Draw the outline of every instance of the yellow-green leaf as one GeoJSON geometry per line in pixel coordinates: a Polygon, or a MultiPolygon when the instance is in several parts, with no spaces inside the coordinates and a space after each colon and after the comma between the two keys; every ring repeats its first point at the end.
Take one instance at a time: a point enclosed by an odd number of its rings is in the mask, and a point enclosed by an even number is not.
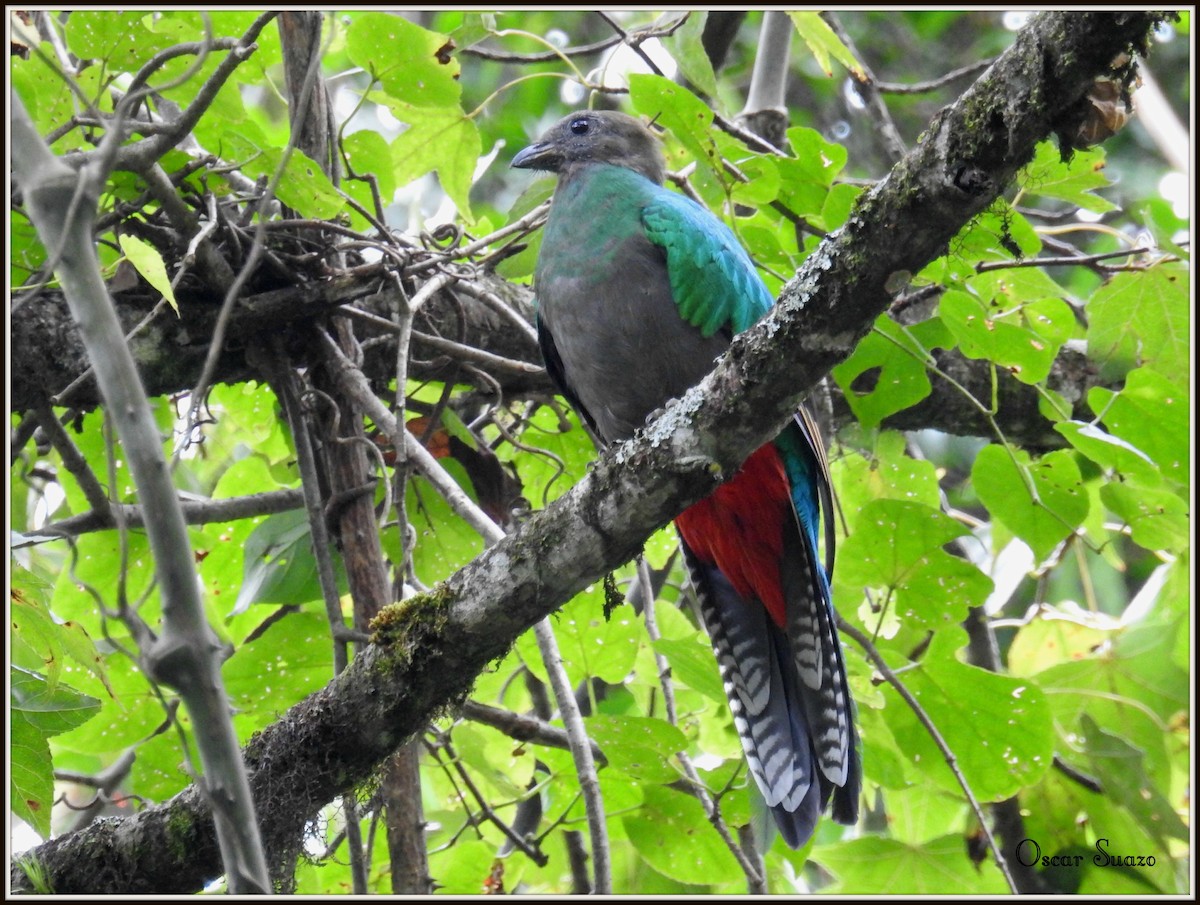
{"type": "Polygon", "coordinates": [[[865,78],[865,74],[853,55],[841,40],[825,22],[817,12],[788,12],[796,29],[813,54],[822,70],[830,77],[833,73],[830,59],[836,59],[858,78],[865,78]]]}
{"type": "Polygon", "coordinates": [[[165,298],[178,315],[179,310],[162,256],[153,246],[132,235],[124,234],[119,237],[119,243],[126,257],[143,277],[165,298]]]}

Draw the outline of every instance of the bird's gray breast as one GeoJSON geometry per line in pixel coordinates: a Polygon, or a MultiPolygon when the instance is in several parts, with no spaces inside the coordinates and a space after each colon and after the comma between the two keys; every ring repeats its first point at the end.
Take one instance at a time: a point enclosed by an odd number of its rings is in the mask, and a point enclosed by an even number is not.
{"type": "Polygon", "coordinates": [[[593,420],[603,439],[609,442],[627,438],[644,423],[647,415],[700,381],[727,346],[727,340],[719,334],[705,339],[699,330],[682,319],[674,301],[663,251],[644,237],[639,222],[622,236],[612,233],[596,242],[596,231],[573,238],[561,231],[556,235],[548,230],[540,255],[535,287],[543,326],[550,332],[562,363],[563,379],[593,420]]]}

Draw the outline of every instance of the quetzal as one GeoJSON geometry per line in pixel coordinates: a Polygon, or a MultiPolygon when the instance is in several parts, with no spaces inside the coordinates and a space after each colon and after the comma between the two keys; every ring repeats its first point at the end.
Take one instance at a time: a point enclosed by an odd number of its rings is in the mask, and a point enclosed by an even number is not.
{"type": "MultiPolygon", "coordinates": [[[[558,177],[534,277],[540,345],[549,374],[592,429],[606,444],[630,437],[654,411],[701,380],[737,333],[756,322],[774,302],[745,251],[725,224],[695,202],[664,187],[665,163],[657,138],[634,117],[614,112],[581,112],[567,116],[511,161],[514,167],[553,171],[558,177]]],[[[803,410],[782,434],[752,454],[735,476],[675,520],[685,558],[751,772],[786,842],[795,849],[806,843],[830,800],[835,821],[856,822],[861,779],[851,701],[830,596],[833,544],[827,464],[817,429],[803,410]],[[828,566],[817,553],[823,508],[828,566]]]]}

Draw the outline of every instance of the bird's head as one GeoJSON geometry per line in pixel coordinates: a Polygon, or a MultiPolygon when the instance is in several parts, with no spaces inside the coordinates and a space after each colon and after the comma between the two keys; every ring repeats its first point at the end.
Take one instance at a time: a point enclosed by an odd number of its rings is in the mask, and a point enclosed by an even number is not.
{"type": "Polygon", "coordinates": [[[636,118],[616,111],[582,111],[563,118],[542,135],[536,142],[520,151],[510,163],[514,167],[550,171],[567,178],[580,168],[592,163],[607,163],[636,171],[660,185],[665,177],[665,165],[659,142],[652,132],[636,118]]]}

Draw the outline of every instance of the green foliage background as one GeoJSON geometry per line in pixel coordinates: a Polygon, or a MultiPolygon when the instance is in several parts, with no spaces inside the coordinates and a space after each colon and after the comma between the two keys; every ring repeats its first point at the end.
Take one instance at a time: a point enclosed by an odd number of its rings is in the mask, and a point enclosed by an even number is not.
{"type": "MultiPolygon", "coordinates": [[[[913,276],[910,288],[940,287],[928,318],[905,326],[888,315],[832,375],[857,418],[832,443],[833,473],[845,520],[833,592],[840,613],[867,636],[933,720],[981,803],[1018,799],[1028,835],[1045,854],[1086,853],[1078,871],[1045,868],[1046,881],[1065,893],[1186,893],[1190,847],[1190,503],[1191,455],[1190,264],[1178,238],[1188,227],[1154,191],[1158,164],[1129,132],[1066,163],[1048,142],[1007,198],[966,228],[946,255],[913,276]],[[1061,448],[1026,450],[1008,441],[1000,424],[989,437],[904,436],[879,425],[928,394],[932,350],[951,349],[1037,388],[1061,448]],[[1078,253],[1092,255],[1150,246],[1118,272],[1015,265],[1060,252],[1051,223],[1028,212],[1081,209],[1104,218],[1079,221],[1078,253]],[[1091,390],[1085,422],[1046,383],[1057,354],[1085,343],[1091,364],[1124,388],[1091,390]],[[964,621],[972,607],[986,607],[1006,669],[994,674],[966,663],[964,621]],[[1097,867],[1090,858],[1100,837],[1113,853],[1155,856],[1154,867],[1097,867]],[[1102,784],[1092,791],[1053,765],[1056,760],[1102,784]]],[[[350,168],[377,176],[381,193],[431,214],[445,196],[470,236],[484,236],[523,215],[549,192],[503,166],[541,128],[578,104],[562,96],[596,62],[515,64],[457,52],[436,63],[448,41],[459,51],[481,40],[520,54],[544,50],[554,30],[578,46],[607,32],[586,12],[440,13],[413,21],[380,12],[336,13],[323,74],[344,77],[361,112],[342,136],[350,168]],[[389,115],[408,127],[395,134],[379,125],[389,115]]],[[[746,878],[691,796],[677,790],[679,750],[691,754],[730,826],[751,816],[740,751],[708,644],[686,607],[672,533],[663,531],[646,545],[650,566],[670,570],[655,609],[662,639],[654,643],[629,605],[604,618],[605,590],[599,585],[566,604],[553,622],[572,683],[605,682],[586,726],[609,760],[601,771],[618,893],[740,894],[746,878]],[[666,656],[677,695],[678,725],[666,721],[655,653],[666,656]]],[[[183,767],[188,716],[168,725],[160,693],[139,672],[124,625],[110,617],[120,562],[127,595],[153,625],[158,604],[143,536],[101,532],[12,550],[10,602],[12,811],[43,835],[70,827],[50,770],[97,774],[132,746],[138,754],[116,814],[168,798],[190,781],[183,767]]],[[[717,74],[695,50],[700,13],[664,47],[712,103],[675,81],[641,71],[615,101],[664,125],[669,169],[689,171],[690,188],[738,232],[776,293],[823,233],[840,227],[864,181],[883,174],[862,119],[843,144],[831,139],[844,70],[827,79],[806,44],[795,41],[789,159],[754,153],[712,125],[712,111],[737,112],[754,57],[755,15],[717,74]],[[813,228],[801,233],[770,204],[776,200],[813,228]],[[713,155],[731,160],[750,181],[740,182],[713,155]]],[[[765,856],[772,893],[994,894],[1007,890],[991,858],[971,863],[977,821],[930,734],[853,641],[845,644],[864,746],[865,817],[853,831],[825,822],[811,847],[795,853],[776,843],[765,856]]],[[[244,738],[329,681],[333,664],[303,519],[286,515],[191,528],[211,621],[234,652],[223,671],[244,738]],[[264,621],[281,604],[300,605],[271,625],[264,621]]],[[[486,801],[506,820],[529,794],[542,796],[541,867],[519,853],[502,858],[505,889],[558,894],[571,889],[562,829],[583,829],[583,811],[571,756],[466,720],[437,725],[486,801]]],[[[291,443],[270,390],[253,382],[214,388],[202,454],[180,461],[179,488],[215,499],[299,486],[291,443]]],[[[876,71],[914,82],[999,51],[1010,39],[995,13],[890,13],[845,15],[876,71]]],[[[275,173],[287,135],[277,30],[269,26],[251,57],[196,126],[196,139],[253,179],[275,173]]],[[[106,113],[116,84],[166,47],[203,36],[199,13],[73,11],[62,32],[68,50],[93,62],[76,79],[81,92],[106,113]]],[[[490,823],[470,827],[460,785],[434,756],[422,772],[432,875],[442,893],[480,893],[504,839],[490,823]]],[[[584,474],[594,451],[584,432],[543,406],[520,424],[522,447],[485,434],[535,507],[551,502],[584,474]]],[[[55,452],[18,454],[10,475],[10,519],[17,536],[89,506],[55,452]]],[[[477,555],[483,544],[426,485],[414,480],[407,513],[417,532],[414,572],[430,586],[477,555]]],[[[293,154],[278,194],[299,216],[369,226],[312,162],[293,154]]],[[[45,136],[79,112],[63,82],[37,55],[10,61],[11,82],[45,136]]],[[[523,675],[545,678],[533,638],[524,638],[475,683],[474,699],[520,713],[533,706],[523,675]]],[[[10,219],[11,283],[21,285],[47,256],[21,211],[10,219]]],[[[170,61],[159,74],[166,98],[185,107],[223,54],[212,54],[184,80],[191,56],[170,61]]],[[[348,888],[343,852],[302,862],[297,892],[330,893],[348,888]]],[[[97,475],[109,475],[101,411],[83,414],[71,436],[97,475]]],[[[903,133],[915,137],[936,101],[921,94],[889,100],[903,133]]],[[[124,254],[149,280],[154,267],[106,235],[100,252],[111,274],[124,254]]],[[[135,176],[116,172],[101,213],[142,194],[135,176]]],[[[529,281],[537,238],[499,267],[506,279],[529,281]]],[[[1152,64],[1165,76],[1191,29],[1186,15],[1152,64]]],[[[212,12],[214,35],[239,36],[255,13],[212,12]]],[[[389,892],[386,845],[372,848],[371,890],[389,892]]],[[[331,806],[307,850],[322,853],[342,818],[331,806]]],[[[58,131],[56,153],[88,148],[86,127],[58,131]]],[[[117,460],[109,490],[129,502],[133,484],[117,460]]],[[[231,193],[218,175],[191,175],[184,185],[231,193]]],[[[368,185],[351,179],[343,191],[369,207],[368,185]]],[[[164,433],[176,426],[173,404],[156,402],[164,433]]],[[[439,399],[443,386],[412,386],[413,398],[439,399]]],[[[644,10],[622,19],[629,30],[654,22],[644,10]]],[[[175,150],[162,163],[169,172],[188,160],[175,150]]]]}

